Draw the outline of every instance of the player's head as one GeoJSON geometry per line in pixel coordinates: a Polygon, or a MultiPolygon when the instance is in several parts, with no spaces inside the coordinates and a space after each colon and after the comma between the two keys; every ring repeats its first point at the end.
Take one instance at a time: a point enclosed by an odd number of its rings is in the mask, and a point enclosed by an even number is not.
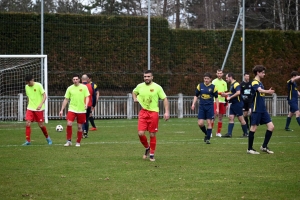
{"type": "Polygon", "coordinates": [[[90,74],[86,74],[88,78],[88,81],[87,81],[89,84],[92,80],[92,74],[88,73],[90,74]]]}
{"type": "Polygon", "coordinates": [[[210,73],[207,72],[203,75],[204,83],[207,85],[211,82],[212,76],[210,73]]]}
{"type": "Polygon", "coordinates": [[[291,71],[291,77],[294,77],[298,75],[298,72],[297,71],[293,71],[292,73],[291,71]]]}
{"type": "Polygon", "coordinates": [[[223,74],[223,70],[222,69],[218,69],[216,73],[218,79],[222,79],[223,74]]]}
{"type": "Polygon", "coordinates": [[[32,86],[34,84],[34,80],[32,75],[27,75],[25,78],[26,84],[30,86],[32,86]]]}
{"type": "Polygon", "coordinates": [[[263,78],[265,76],[265,72],[266,68],[262,65],[257,65],[252,69],[254,70],[252,70],[255,76],[260,76],[258,77],[263,78]]]}
{"type": "Polygon", "coordinates": [[[230,72],[226,74],[226,80],[229,84],[230,83],[234,80],[235,80],[235,75],[231,72],[230,72]]]}
{"type": "Polygon", "coordinates": [[[151,70],[146,70],[144,73],[144,82],[148,85],[152,83],[153,78],[153,74],[151,70]]]}
{"type": "Polygon", "coordinates": [[[74,74],[72,80],[75,86],[76,84],[76,86],[79,85],[80,81],[80,76],[78,74],[74,74]]]}
{"type": "Polygon", "coordinates": [[[81,78],[81,81],[87,83],[89,78],[88,77],[86,74],[83,74],[81,78]]]}
{"type": "Polygon", "coordinates": [[[250,78],[250,77],[249,73],[245,72],[244,75],[244,80],[245,82],[249,82],[250,78]]]}

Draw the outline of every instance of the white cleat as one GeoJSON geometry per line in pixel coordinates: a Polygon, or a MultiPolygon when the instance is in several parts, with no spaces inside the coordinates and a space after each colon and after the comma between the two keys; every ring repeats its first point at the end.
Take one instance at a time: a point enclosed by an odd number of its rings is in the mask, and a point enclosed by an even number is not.
{"type": "Polygon", "coordinates": [[[72,142],[71,141],[67,141],[66,144],[63,145],[66,147],[68,147],[72,145],[72,142]]]}
{"type": "Polygon", "coordinates": [[[250,154],[260,154],[260,153],[253,149],[249,150],[247,150],[247,153],[250,154]]]}
{"type": "Polygon", "coordinates": [[[222,137],[222,134],[220,133],[216,133],[217,138],[218,137],[222,137]]]}
{"type": "Polygon", "coordinates": [[[76,143],[75,147],[76,145],[76,147],[80,147],[80,143],[76,143]]]}
{"type": "Polygon", "coordinates": [[[263,148],[261,145],[260,150],[269,154],[274,154],[273,150],[272,152],[268,147],[263,148]]]}

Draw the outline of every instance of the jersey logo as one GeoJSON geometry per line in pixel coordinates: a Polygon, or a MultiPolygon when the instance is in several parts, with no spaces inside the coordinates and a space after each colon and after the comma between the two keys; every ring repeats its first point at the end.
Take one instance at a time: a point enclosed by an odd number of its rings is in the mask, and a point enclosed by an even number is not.
{"type": "Polygon", "coordinates": [[[81,92],[82,92],[82,89],[78,90],[81,92]]]}
{"type": "Polygon", "coordinates": [[[213,90],[210,88],[207,90],[210,92],[213,90]]]}
{"type": "Polygon", "coordinates": [[[34,92],[36,92],[36,89],[34,89],[34,92]]]}
{"type": "Polygon", "coordinates": [[[154,89],[150,89],[150,92],[154,92],[154,89]]]}

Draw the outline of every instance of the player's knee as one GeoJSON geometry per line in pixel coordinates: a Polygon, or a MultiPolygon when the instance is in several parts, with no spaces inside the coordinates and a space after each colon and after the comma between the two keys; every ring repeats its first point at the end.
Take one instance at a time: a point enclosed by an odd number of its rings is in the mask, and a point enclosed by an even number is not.
{"type": "Polygon", "coordinates": [[[274,129],[275,128],[273,123],[272,122],[268,124],[267,128],[269,131],[273,131],[274,129]]]}
{"type": "Polygon", "coordinates": [[[31,121],[26,121],[26,125],[28,128],[31,124],[31,121]]]}
{"type": "Polygon", "coordinates": [[[138,135],[141,136],[145,135],[145,131],[138,131],[138,135]]]}

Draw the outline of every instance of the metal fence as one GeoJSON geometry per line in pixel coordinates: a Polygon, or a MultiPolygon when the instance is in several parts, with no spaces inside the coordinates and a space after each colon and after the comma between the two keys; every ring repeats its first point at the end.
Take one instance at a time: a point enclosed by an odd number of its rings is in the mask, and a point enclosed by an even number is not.
{"type": "MultiPolygon", "coordinates": [[[[93,114],[96,119],[110,119],[125,118],[130,119],[138,117],[138,113],[141,108],[139,104],[133,102],[132,95],[128,94],[127,96],[101,96],[98,101],[93,114]]],[[[15,96],[4,96],[0,97],[0,121],[10,121],[14,120],[23,121],[25,115],[27,104],[27,97],[22,95],[15,96]]],[[[196,106],[195,110],[191,110],[191,105],[193,100],[193,96],[183,96],[181,93],[176,96],[167,96],[170,104],[170,116],[174,118],[196,117],[198,110],[198,103],[196,106]]],[[[275,93],[271,96],[266,96],[266,105],[267,109],[271,116],[280,116],[287,115],[289,111],[289,107],[285,96],[277,96],[275,93]]],[[[48,96],[48,119],[51,120],[55,119],[59,119],[59,112],[61,108],[64,97],[60,96],[48,96]]],[[[164,113],[163,103],[161,100],[159,104],[160,109],[159,114],[161,118],[164,113]]],[[[66,114],[67,109],[65,109],[63,114],[66,114]]],[[[300,105],[300,98],[298,103],[300,105]]]]}

